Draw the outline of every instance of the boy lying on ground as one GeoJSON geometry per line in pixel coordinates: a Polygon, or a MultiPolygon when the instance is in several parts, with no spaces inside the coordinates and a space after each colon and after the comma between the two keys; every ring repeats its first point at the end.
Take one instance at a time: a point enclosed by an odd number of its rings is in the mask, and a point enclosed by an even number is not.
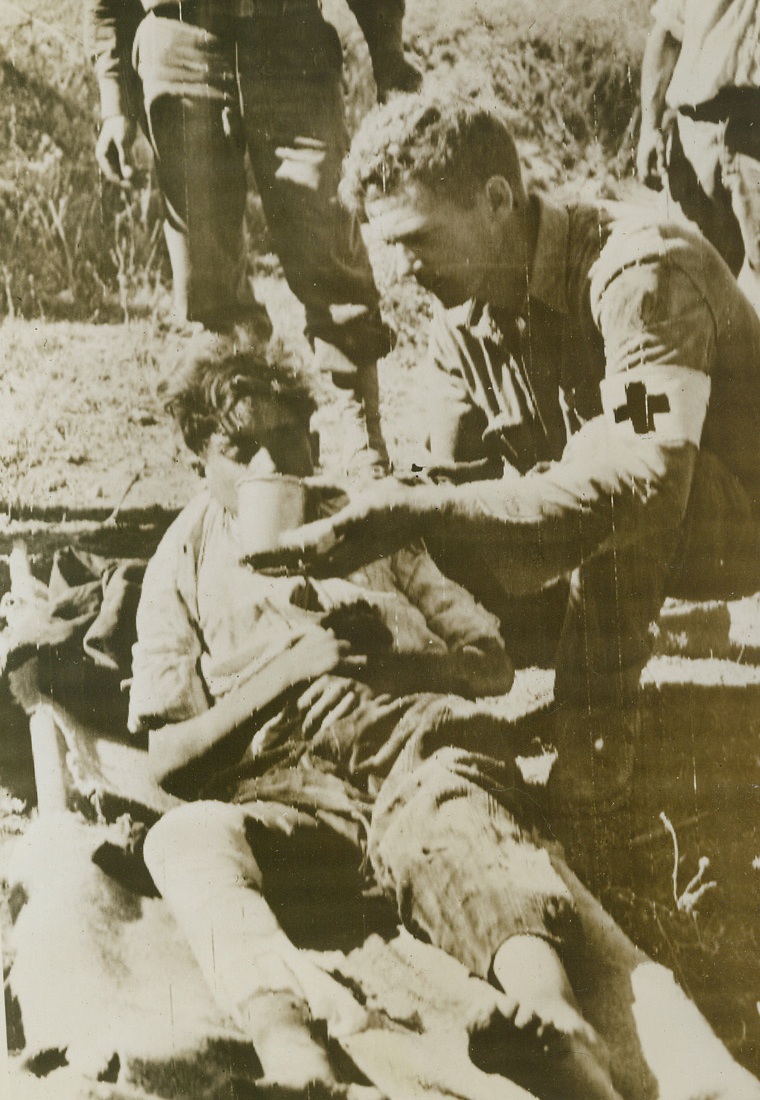
{"type": "MultiPolygon", "coordinates": [[[[254,467],[302,478],[312,473],[309,425],[313,402],[298,375],[249,351],[201,358],[177,382],[169,402],[188,444],[205,466],[206,487],[178,516],[148,567],[139,608],[130,705],[130,727],[150,731],[150,757],[157,776],[170,791],[196,800],[169,813],[148,833],[144,857],[157,886],[170,906],[221,1006],[237,1018],[253,1041],[267,1080],[292,1096],[344,1095],[312,1024],[316,977],[286,934],[270,903],[282,871],[297,865],[300,887],[321,868],[339,885],[338,909],[350,905],[347,883],[359,892],[370,878],[396,903],[403,924],[506,992],[501,1002],[516,1066],[528,1050],[549,1051],[524,1072],[523,1083],[567,1097],[615,1097],[603,1045],[578,1008],[561,958],[577,929],[572,899],[545,851],[527,837],[531,809],[523,803],[507,726],[468,699],[508,692],[514,676],[495,620],[463,589],[443,576],[423,549],[409,546],[345,579],[262,575],[242,564],[236,525],[237,483],[254,467]]],[[[324,510],[326,491],[311,484],[311,512],[324,510]]]]}

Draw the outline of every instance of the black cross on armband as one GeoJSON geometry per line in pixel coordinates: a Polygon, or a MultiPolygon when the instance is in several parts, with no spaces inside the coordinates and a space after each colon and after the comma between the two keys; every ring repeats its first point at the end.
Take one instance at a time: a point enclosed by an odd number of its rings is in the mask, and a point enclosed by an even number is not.
{"type": "Polygon", "coordinates": [[[655,426],[654,418],[657,413],[666,413],[670,411],[670,404],[667,394],[649,395],[644,382],[637,381],[625,384],[626,403],[614,409],[614,422],[619,423],[630,420],[634,430],[638,434],[646,434],[654,430],[655,426]]]}

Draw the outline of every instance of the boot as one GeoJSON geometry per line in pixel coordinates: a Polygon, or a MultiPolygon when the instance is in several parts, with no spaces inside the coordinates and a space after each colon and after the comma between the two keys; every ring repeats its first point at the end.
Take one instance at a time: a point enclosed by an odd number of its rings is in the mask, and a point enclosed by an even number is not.
{"type": "Polygon", "coordinates": [[[344,437],[340,460],[343,471],[349,478],[362,480],[382,478],[390,473],[390,461],[381,426],[377,364],[371,363],[358,367],[335,346],[319,339],[315,341],[314,366],[321,372],[329,373],[334,384],[340,391],[339,401],[344,437]]]}
{"type": "Polygon", "coordinates": [[[629,802],[631,797],[635,756],[641,730],[641,712],[636,705],[619,706],[611,705],[592,706],[587,710],[567,704],[557,709],[555,716],[555,744],[558,754],[547,785],[553,812],[561,813],[592,812],[611,813],[629,802]]]}

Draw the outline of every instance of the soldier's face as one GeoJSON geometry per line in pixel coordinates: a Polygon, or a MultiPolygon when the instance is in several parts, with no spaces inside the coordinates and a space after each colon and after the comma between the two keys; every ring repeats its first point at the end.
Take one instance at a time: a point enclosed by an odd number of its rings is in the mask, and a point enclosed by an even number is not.
{"type": "Polygon", "coordinates": [[[374,229],[384,241],[395,248],[397,257],[396,271],[398,279],[411,275],[426,289],[437,296],[447,308],[481,295],[487,275],[493,264],[494,239],[486,196],[479,196],[471,206],[464,206],[420,184],[409,184],[396,193],[369,197],[366,204],[367,215],[374,229]]]}

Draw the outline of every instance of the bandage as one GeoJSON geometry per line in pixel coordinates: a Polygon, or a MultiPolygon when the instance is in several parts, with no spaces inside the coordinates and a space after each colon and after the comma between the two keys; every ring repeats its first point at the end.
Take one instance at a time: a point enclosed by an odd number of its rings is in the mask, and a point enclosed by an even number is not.
{"type": "Polygon", "coordinates": [[[604,415],[619,430],[642,437],[651,437],[663,442],[689,442],[699,445],[710,396],[711,380],[707,375],[690,368],[661,365],[639,367],[617,373],[605,379],[600,386],[604,415]]]}

